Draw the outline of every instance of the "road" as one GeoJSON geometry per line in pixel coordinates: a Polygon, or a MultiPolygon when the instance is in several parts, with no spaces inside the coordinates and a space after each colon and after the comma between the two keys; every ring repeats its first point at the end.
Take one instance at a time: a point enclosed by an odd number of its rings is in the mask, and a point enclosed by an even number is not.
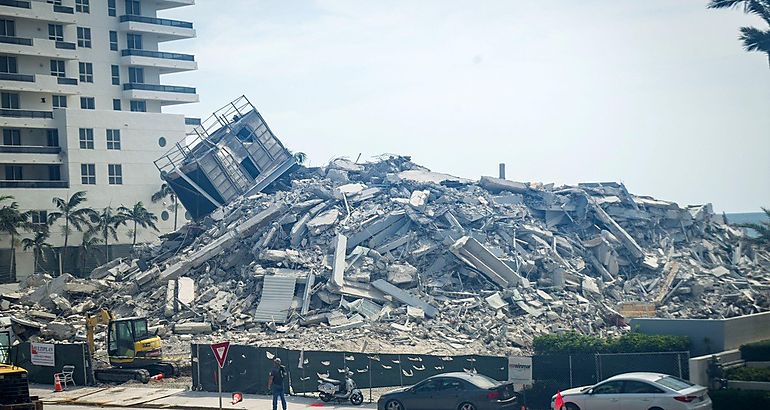
{"type": "MultiPolygon", "coordinates": [[[[126,407],[107,407],[89,406],[67,405],[51,405],[47,404],[43,407],[47,410],[93,410],[97,409],[112,410],[126,410],[126,407]]],[[[366,409],[370,410],[376,408],[375,404],[359,406],[341,406],[325,404],[323,408],[325,409],[346,410],[362,410],[366,409]]],[[[307,404],[289,403],[288,410],[294,410],[316,408],[307,404]]],[[[245,408],[250,409],[268,410],[271,408],[269,404],[261,404],[253,407],[245,407],[245,408]]],[[[231,409],[235,407],[226,402],[223,406],[224,409],[231,409]]],[[[281,409],[279,402],[278,408],[281,409]]],[[[243,409],[244,407],[239,407],[239,408],[243,409]]]]}

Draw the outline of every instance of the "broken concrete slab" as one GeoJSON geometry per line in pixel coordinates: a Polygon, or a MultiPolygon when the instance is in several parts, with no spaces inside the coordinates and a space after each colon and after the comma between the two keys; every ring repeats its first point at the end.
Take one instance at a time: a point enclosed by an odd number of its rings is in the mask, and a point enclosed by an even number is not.
{"type": "Polygon", "coordinates": [[[372,286],[385,293],[391,296],[400,302],[412,306],[421,308],[428,317],[435,317],[438,313],[438,309],[428,303],[421,300],[409,293],[381,279],[372,282],[372,286]]]}
{"type": "Polygon", "coordinates": [[[488,190],[493,193],[497,193],[505,191],[521,194],[529,192],[530,190],[529,186],[523,183],[486,176],[482,176],[479,182],[479,186],[488,190]]]}
{"type": "Polygon", "coordinates": [[[494,283],[503,288],[515,285],[521,286],[526,288],[530,286],[528,280],[519,276],[516,272],[498,258],[490,251],[482,245],[475,239],[469,236],[465,236],[456,241],[450,248],[451,252],[468,265],[483,273],[494,283]]]}

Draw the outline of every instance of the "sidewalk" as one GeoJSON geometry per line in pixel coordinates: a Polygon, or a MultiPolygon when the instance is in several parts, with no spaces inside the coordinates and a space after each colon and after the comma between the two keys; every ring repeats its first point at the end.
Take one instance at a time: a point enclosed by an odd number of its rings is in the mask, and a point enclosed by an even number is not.
{"type": "MultiPolygon", "coordinates": [[[[189,391],[183,389],[165,388],[154,388],[127,386],[101,387],[70,387],[64,392],[54,393],[49,385],[30,385],[30,394],[39,396],[45,404],[131,407],[152,408],[195,409],[218,409],[218,393],[189,391]]],[[[287,398],[288,410],[306,409],[312,407],[321,407],[329,409],[376,409],[376,404],[364,404],[360,406],[354,406],[349,403],[336,404],[332,403],[324,403],[316,398],[309,398],[292,396],[287,398]]],[[[271,396],[244,394],[243,401],[235,405],[230,404],[232,394],[223,392],[223,409],[271,409],[272,400],[271,396]]]]}

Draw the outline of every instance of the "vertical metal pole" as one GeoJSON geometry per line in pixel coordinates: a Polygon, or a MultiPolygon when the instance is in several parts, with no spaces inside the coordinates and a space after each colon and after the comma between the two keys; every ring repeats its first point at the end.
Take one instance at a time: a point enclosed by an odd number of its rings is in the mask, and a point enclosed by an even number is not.
{"type": "Polygon", "coordinates": [[[677,353],[677,360],[679,376],[678,376],[681,380],[682,376],[682,364],[681,353],[677,353]]]}
{"type": "Polygon", "coordinates": [[[219,409],[222,410],[222,391],[221,372],[221,367],[218,366],[218,382],[219,402],[219,409]]]}
{"type": "Polygon", "coordinates": [[[196,366],[197,380],[197,385],[195,386],[197,390],[203,390],[199,387],[202,385],[200,373],[200,366],[201,362],[200,351],[200,344],[196,344],[196,358],[197,362],[196,366]]]}
{"type": "Polygon", "coordinates": [[[572,359],[572,355],[569,355],[569,373],[570,377],[569,381],[570,383],[570,387],[572,387],[574,386],[573,379],[573,374],[572,359]]]}
{"type": "Polygon", "coordinates": [[[499,166],[499,177],[500,179],[504,179],[506,178],[505,173],[505,163],[500,163],[499,166]]]}

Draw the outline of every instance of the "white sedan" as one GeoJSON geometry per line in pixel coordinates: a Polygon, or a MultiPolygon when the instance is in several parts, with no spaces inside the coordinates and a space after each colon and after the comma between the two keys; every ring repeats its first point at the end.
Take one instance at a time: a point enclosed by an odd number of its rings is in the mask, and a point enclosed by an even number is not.
{"type": "MultiPolygon", "coordinates": [[[[706,388],[666,374],[637,372],[639,373],[627,373],[614,376],[595,385],[569,389],[561,392],[562,397],[565,404],[563,408],[569,410],[712,410],[712,403],[706,388]]],[[[551,408],[556,410],[554,404],[557,395],[553,395],[551,408]]]]}

